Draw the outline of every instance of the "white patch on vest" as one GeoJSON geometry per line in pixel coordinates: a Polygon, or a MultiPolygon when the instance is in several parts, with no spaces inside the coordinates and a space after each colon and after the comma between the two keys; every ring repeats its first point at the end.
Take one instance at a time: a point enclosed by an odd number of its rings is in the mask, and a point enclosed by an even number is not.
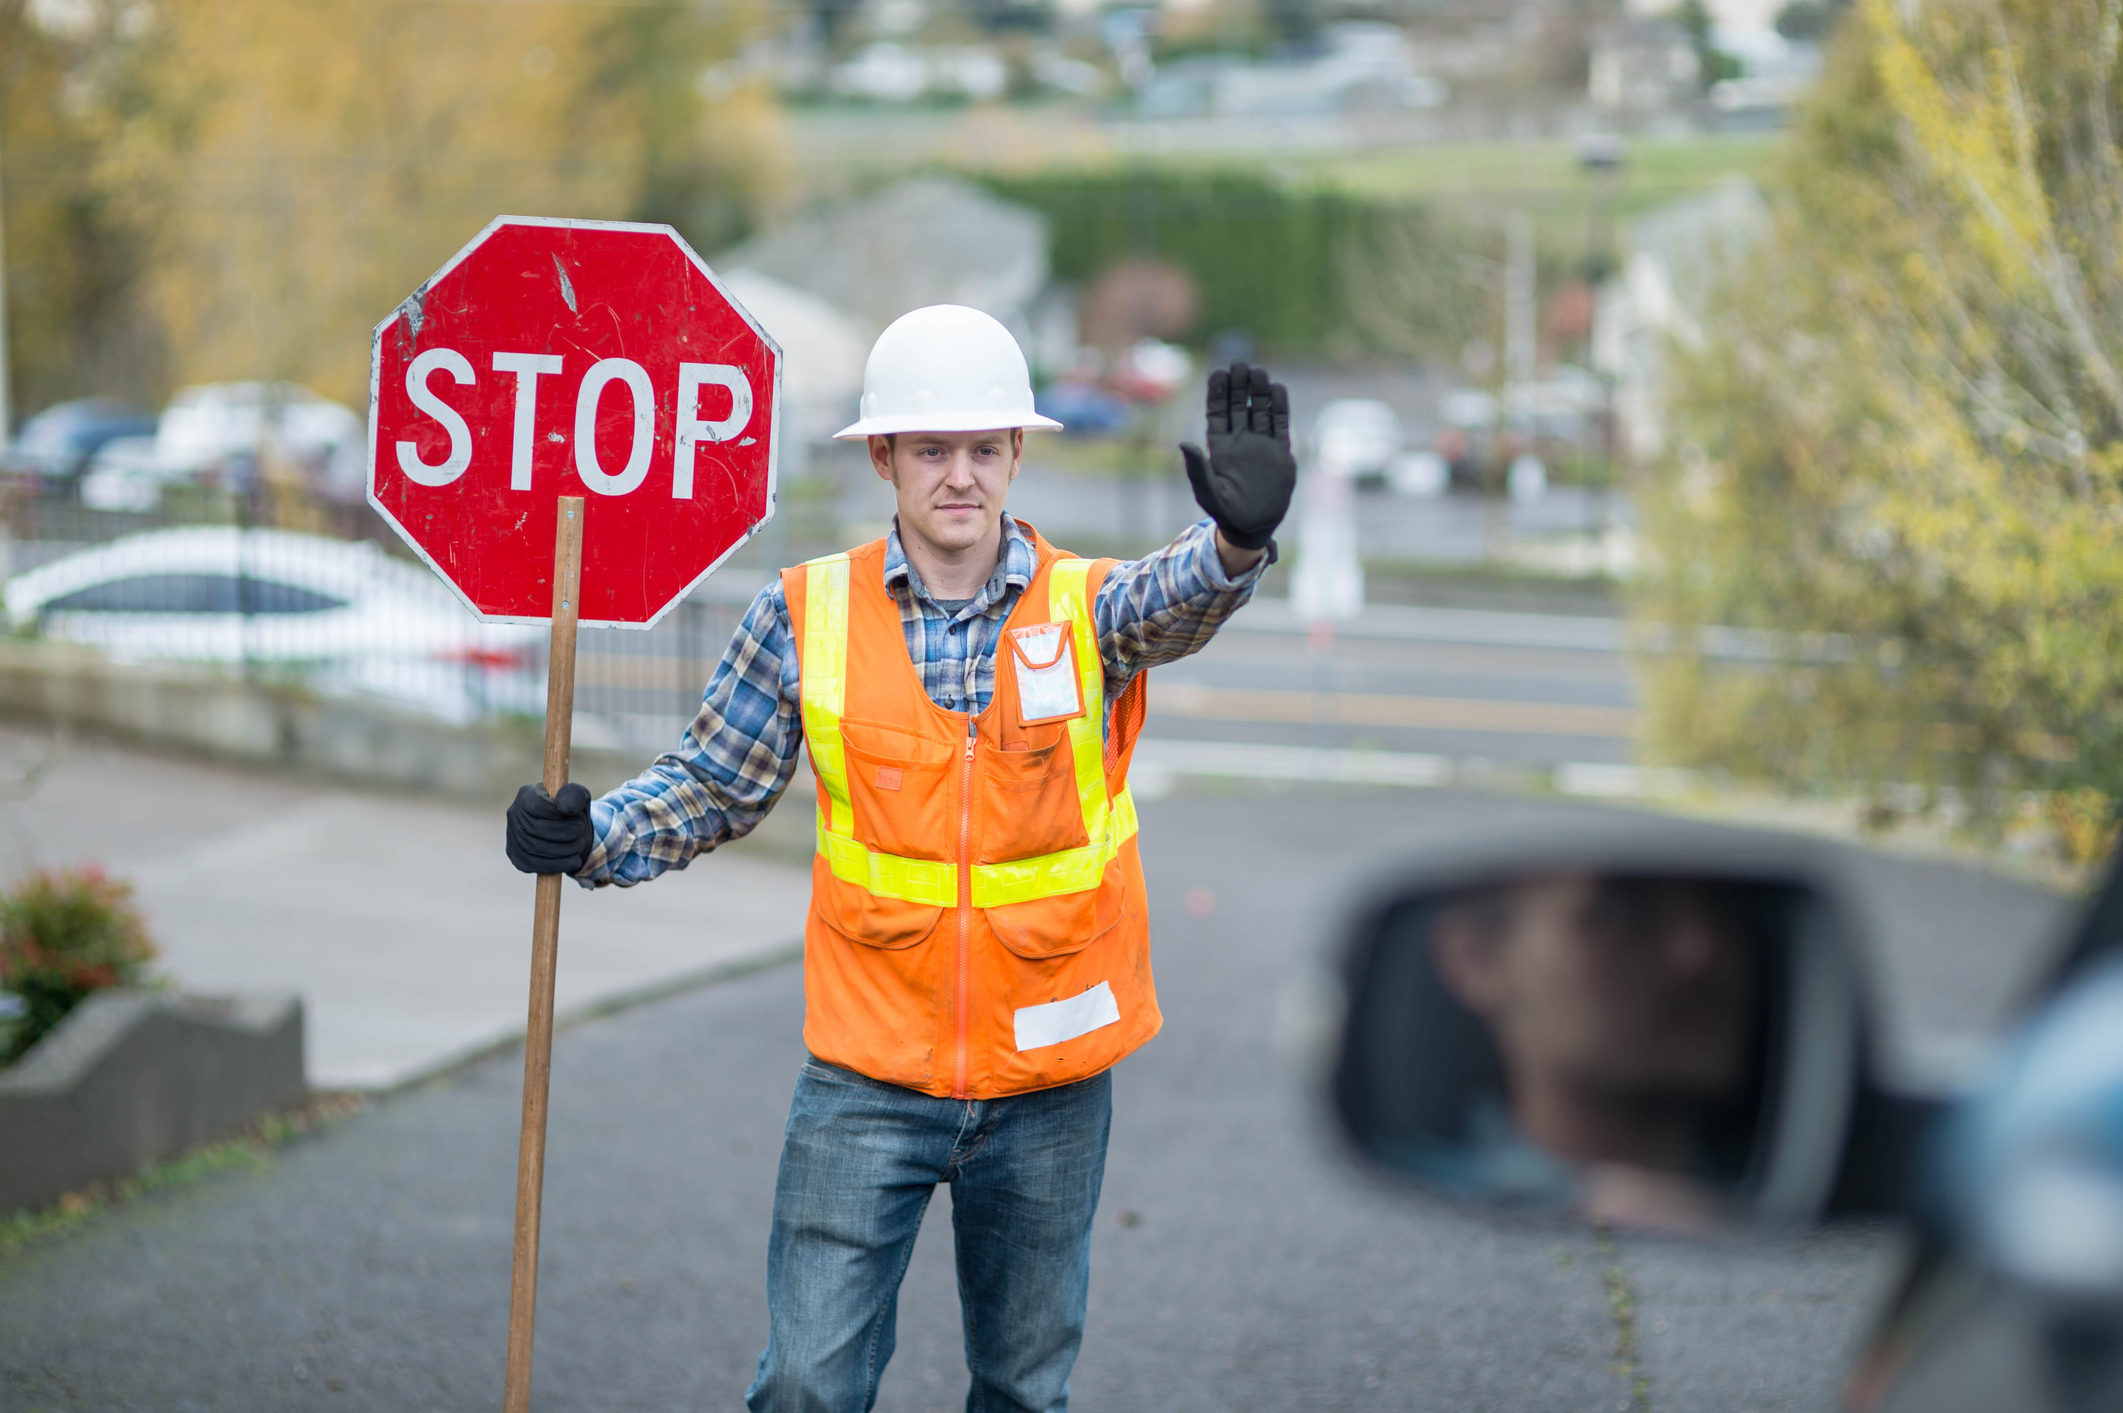
{"type": "Polygon", "coordinates": [[[1120,1013],[1109,983],[1103,982],[1072,998],[1019,1009],[1015,1011],[1015,1032],[1017,1051],[1022,1052],[1062,1043],[1119,1021],[1120,1013]]]}
{"type": "Polygon", "coordinates": [[[1064,622],[1023,630],[1012,655],[1023,724],[1076,716],[1083,708],[1071,640],[1064,636],[1070,626],[1064,622]],[[1029,665],[1027,659],[1050,664],[1039,668],[1029,665]]]}

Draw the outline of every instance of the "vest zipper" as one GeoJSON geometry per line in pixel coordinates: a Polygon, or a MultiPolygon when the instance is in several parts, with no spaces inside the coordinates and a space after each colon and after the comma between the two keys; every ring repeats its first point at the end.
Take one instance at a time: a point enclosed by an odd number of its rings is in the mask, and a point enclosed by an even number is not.
{"type": "Polygon", "coordinates": [[[969,1098],[970,950],[971,883],[970,832],[974,758],[978,730],[970,712],[967,719],[968,731],[963,759],[960,820],[959,825],[959,911],[956,1000],[956,1064],[953,1098],[969,1098]]]}

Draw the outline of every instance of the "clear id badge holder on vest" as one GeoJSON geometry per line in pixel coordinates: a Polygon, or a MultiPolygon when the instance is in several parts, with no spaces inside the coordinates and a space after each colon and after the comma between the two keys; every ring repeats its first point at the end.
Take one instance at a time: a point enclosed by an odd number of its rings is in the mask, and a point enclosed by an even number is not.
{"type": "Polygon", "coordinates": [[[1074,657],[1072,625],[1066,621],[1011,629],[1006,633],[1018,695],[1021,726],[1043,724],[1077,717],[1085,712],[1080,679],[1074,657]]]}

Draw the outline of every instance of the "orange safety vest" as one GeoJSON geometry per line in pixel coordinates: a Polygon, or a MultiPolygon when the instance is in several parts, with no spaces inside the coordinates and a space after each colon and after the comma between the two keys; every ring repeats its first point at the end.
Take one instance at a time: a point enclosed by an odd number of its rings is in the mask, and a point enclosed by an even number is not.
{"type": "Polygon", "coordinates": [[[1037,571],[1001,630],[991,704],[976,717],[935,706],[909,657],[899,607],[883,583],[884,540],[782,572],[800,662],[802,729],[818,785],[817,850],[805,937],[806,1045],[817,1058],[871,1077],[941,1097],[987,1099],[1060,1085],[1101,1073],[1152,1037],[1162,1025],[1150,966],[1145,888],[1126,773],[1142,711],[1140,674],[1117,703],[1113,747],[1106,743],[1104,677],[1090,607],[1111,560],[1094,563],[1057,551],[1021,522],[1037,550],[1037,571]]]}

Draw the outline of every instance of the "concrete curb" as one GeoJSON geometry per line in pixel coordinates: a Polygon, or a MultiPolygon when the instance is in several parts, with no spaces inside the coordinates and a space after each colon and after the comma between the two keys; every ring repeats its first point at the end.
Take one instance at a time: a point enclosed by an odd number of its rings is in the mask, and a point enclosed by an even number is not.
{"type": "Polygon", "coordinates": [[[104,991],[87,998],[16,1064],[0,1072],[0,1213],[43,1206],[90,1183],[122,1178],[206,1140],[236,1132],[261,1114],[294,1105],[306,1095],[303,1010],[298,996],[267,994],[209,998],[142,991],[104,991]]]}

